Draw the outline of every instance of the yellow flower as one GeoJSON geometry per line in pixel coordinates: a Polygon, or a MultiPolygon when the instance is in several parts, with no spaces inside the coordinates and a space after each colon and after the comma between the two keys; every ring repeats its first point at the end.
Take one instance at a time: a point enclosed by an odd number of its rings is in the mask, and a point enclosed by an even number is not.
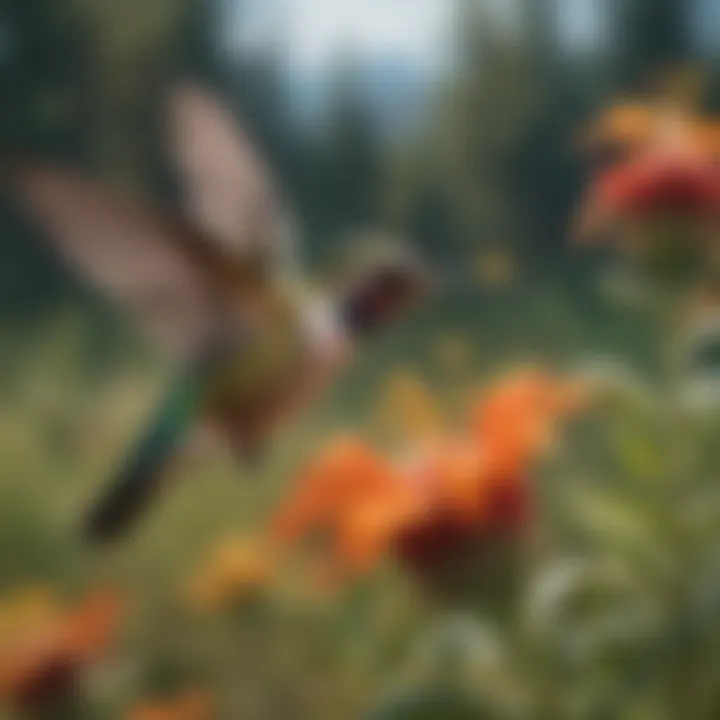
{"type": "Polygon", "coordinates": [[[198,609],[208,611],[221,611],[250,600],[255,599],[267,588],[273,577],[273,565],[270,553],[259,543],[243,538],[230,537],[223,540],[213,549],[196,574],[191,579],[186,593],[191,604],[198,609]]]}
{"type": "Polygon", "coordinates": [[[442,412],[440,406],[426,382],[412,369],[401,369],[392,374],[388,380],[377,408],[377,416],[380,427],[389,434],[400,439],[429,437],[439,432],[443,424],[442,412]]]}
{"type": "Polygon", "coordinates": [[[55,622],[62,612],[62,606],[50,589],[40,586],[28,586],[14,591],[0,603],[0,642],[5,642],[14,636],[22,634],[26,629],[48,626],[55,622]]]}

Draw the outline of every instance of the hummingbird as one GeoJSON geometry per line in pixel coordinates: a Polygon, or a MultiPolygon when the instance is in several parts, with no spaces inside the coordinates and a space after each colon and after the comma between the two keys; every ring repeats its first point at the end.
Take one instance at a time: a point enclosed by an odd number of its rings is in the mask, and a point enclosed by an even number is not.
{"type": "Polygon", "coordinates": [[[329,292],[309,294],[293,254],[293,223],[271,174],[250,137],[227,106],[207,87],[187,82],[172,89],[167,105],[169,150],[184,198],[182,212],[169,212],[149,206],[73,171],[41,165],[18,166],[12,173],[12,184],[19,200],[40,227],[62,260],[137,322],[153,342],[169,351],[179,366],[162,402],[117,472],[92,504],[82,523],[83,535],[91,544],[109,542],[124,536],[156,497],[171,475],[171,464],[196,429],[208,427],[228,441],[242,463],[266,451],[279,430],[314,402],[353,358],[357,344],[393,322],[425,295],[432,284],[429,273],[411,245],[393,236],[372,232],[359,233],[349,242],[344,283],[329,292]]]}

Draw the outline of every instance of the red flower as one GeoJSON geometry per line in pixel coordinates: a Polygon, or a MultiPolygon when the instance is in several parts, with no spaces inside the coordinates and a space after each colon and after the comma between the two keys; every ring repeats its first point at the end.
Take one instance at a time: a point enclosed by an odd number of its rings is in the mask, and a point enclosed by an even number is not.
{"type": "Polygon", "coordinates": [[[580,232],[582,239],[593,239],[615,221],[651,219],[655,217],[670,216],[693,219],[720,219],[720,169],[709,157],[692,153],[655,152],[629,160],[601,174],[591,186],[583,209],[580,232]]]}
{"type": "Polygon", "coordinates": [[[666,210],[692,214],[720,212],[720,173],[715,166],[700,159],[666,156],[659,155],[632,162],[608,172],[601,180],[598,190],[604,203],[612,210],[619,213],[642,214],[666,210]]]}

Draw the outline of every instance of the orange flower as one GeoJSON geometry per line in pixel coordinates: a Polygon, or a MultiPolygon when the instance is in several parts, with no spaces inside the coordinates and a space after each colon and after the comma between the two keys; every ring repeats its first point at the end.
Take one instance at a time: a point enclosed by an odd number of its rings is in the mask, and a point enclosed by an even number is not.
{"type": "Polygon", "coordinates": [[[359,439],[344,439],[331,444],[308,466],[295,491],[275,518],[270,534],[279,545],[286,547],[320,532],[333,569],[352,576],[370,570],[385,554],[394,554],[416,570],[430,558],[441,562],[459,545],[497,531],[515,533],[525,526],[528,516],[530,488],[527,478],[532,462],[550,440],[558,419],[578,407],[582,394],[576,385],[558,380],[540,371],[530,370],[517,373],[496,383],[474,409],[468,430],[460,436],[444,438],[431,445],[417,448],[402,460],[388,461],[359,439]]]}
{"type": "Polygon", "coordinates": [[[311,462],[301,477],[295,492],[276,515],[271,528],[271,536],[282,546],[286,546],[319,531],[334,544],[339,565],[355,571],[365,569],[381,556],[396,527],[417,513],[415,492],[404,484],[401,477],[393,466],[378,455],[360,439],[347,437],[334,440],[311,462]]]}
{"type": "Polygon", "coordinates": [[[150,703],[140,705],[129,713],[126,720],[212,720],[215,716],[212,697],[208,693],[201,691],[192,691],[184,694],[169,701],[150,703]]]}
{"type": "Polygon", "coordinates": [[[668,87],[658,96],[617,103],[606,108],[581,136],[581,145],[584,150],[597,153],[610,153],[610,158],[625,159],[654,148],[658,149],[670,143],[701,155],[717,157],[718,148],[717,141],[718,122],[714,119],[702,117],[697,111],[697,89],[683,88],[676,85],[674,90],[668,87]]]}
{"type": "Polygon", "coordinates": [[[580,409],[588,399],[588,390],[579,383],[559,379],[548,373],[535,369],[524,369],[509,374],[499,380],[477,402],[471,411],[468,437],[445,442],[429,456],[424,465],[425,483],[432,493],[429,510],[421,520],[404,528],[397,538],[395,552],[418,576],[438,587],[441,576],[445,585],[456,580],[471,581],[472,567],[483,575],[489,571],[487,555],[496,555],[499,543],[506,547],[521,540],[531,518],[532,492],[530,477],[533,462],[551,446],[562,418],[580,409]],[[449,565],[455,576],[447,572],[449,565]]]}
{"type": "Polygon", "coordinates": [[[636,102],[615,104],[606,109],[600,116],[584,133],[582,139],[583,146],[590,150],[618,150],[622,152],[633,151],[649,142],[656,131],[657,114],[648,103],[636,102]]]}
{"type": "Polygon", "coordinates": [[[491,474],[506,476],[522,474],[538,454],[552,444],[559,420],[581,409],[589,401],[589,388],[581,382],[560,379],[540,369],[528,368],[509,373],[495,384],[490,393],[480,399],[471,410],[471,427],[477,442],[484,445],[491,474]]]}
{"type": "Polygon", "coordinates": [[[692,141],[694,146],[708,157],[715,161],[720,160],[720,122],[714,119],[699,121],[693,131],[693,137],[692,141]]]}
{"type": "Polygon", "coordinates": [[[6,638],[0,650],[0,694],[16,706],[25,708],[43,706],[76,691],[80,672],[108,647],[116,632],[121,612],[121,604],[116,593],[109,591],[99,591],[91,594],[76,608],[53,617],[33,628],[25,628],[13,637],[6,638]]]}

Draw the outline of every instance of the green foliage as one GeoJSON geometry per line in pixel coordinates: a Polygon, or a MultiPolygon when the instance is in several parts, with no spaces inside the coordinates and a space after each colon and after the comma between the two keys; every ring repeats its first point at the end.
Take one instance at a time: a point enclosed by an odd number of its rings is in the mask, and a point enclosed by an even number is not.
{"type": "Polygon", "coordinates": [[[322,718],[359,717],[381,698],[382,717],[450,717],[469,710],[469,717],[602,717],[603,708],[638,708],[638,716],[658,717],[654,707],[687,707],[693,720],[711,718],[716,709],[717,607],[717,454],[707,440],[715,435],[711,420],[685,416],[680,426],[648,378],[623,371],[593,373],[604,390],[596,410],[566,440],[564,448],[537,483],[540,527],[520,608],[499,618],[497,630],[453,629],[464,650],[452,660],[439,644],[425,644],[430,628],[446,623],[406,580],[388,571],[333,599],[316,597],[302,575],[259,604],[207,617],[188,608],[183,597],[189,576],[218,537],[256,531],[309,451],[324,437],[367,417],[388,372],[411,357],[432,376],[435,339],[448,326],[463,326],[462,306],[473,321],[479,351],[463,388],[542,347],[534,335],[543,338],[550,356],[572,365],[589,318],[567,311],[561,328],[550,310],[566,300],[523,294],[524,317],[515,322],[517,297],[483,312],[478,294],[412,319],[405,331],[373,348],[324,406],[285,434],[266,466],[240,470],[220,451],[192,461],[130,539],[110,552],[81,546],[76,520],[130,444],[165,387],[167,370],[159,363],[131,357],[90,380],[81,368],[90,330],[70,319],[15,351],[21,362],[0,414],[0,449],[3,459],[0,586],[10,589],[31,584],[47,585],[72,594],[88,584],[117,583],[133,598],[133,614],[119,659],[123,672],[92,689],[103,718],[146,697],[200,685],[214,692],[228,716],[322,718]],[[504,328],[501,346],[487,345],[495,326],[504,328]],[[565,342],[553,349],[551,327],[565,342]],[[480,711],[466,709],[466,696],[480,711]],[[689,447],[694,463],[683,461],[689,447]]]}

